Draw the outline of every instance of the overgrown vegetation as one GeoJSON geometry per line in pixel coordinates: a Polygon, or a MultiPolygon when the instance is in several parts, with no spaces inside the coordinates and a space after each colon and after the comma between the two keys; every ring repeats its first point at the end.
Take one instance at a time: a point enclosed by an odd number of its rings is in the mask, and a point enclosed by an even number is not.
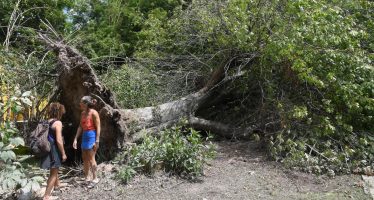
{"type": "MultiPolygon", "coordinates": [[[[287,165],[319,173],[329,172],[340,173],[372,173],[374,160],[374,69],[373,65],[374,37],[374,3],[366,0],[347,1],[341,0],[328,1],[300,0],[292,1],[270,0],[229,0],[215,1],[203,0],[181,1],[176,0],[166,1],[161,0],[71,1],[66,0],[52,1],[29,0],[20,2],[20,7],[15,7],[16,1],[6,1],[0,2],[0,39],[5,50],[0,50],[0,63],[1,81],[12,87],[18,83],[22,91],[31,91],[47,98],[52,90],[51,83],[55,77],[55,61],[35,39],[36,30],[46,26],[41,20],[49,21],[70,43],[75,45],[90,58],[106,84],[116,92],[121,105],[126,108],[132,108],[153,105],[180,97],[202,88],[213,71],[223,66],[225,78],[234,78],[217,92],[217,98],[206,108],[197,111],[199,117],[224,123],[240,128],[255,127],[257,136],[267,144],[269,153],[274,159],[287,165]],[[12,19],[14,27],[11,32],[7,29],[12,19]],[[11,16],[13,9],[19,17],[15,20],[11,16]]],[[[163,168],[178,173],[189,172],[184,163],[167,156],[168,147],[160,143],[158,139],[148,136],[142,145],[133,148],[128,156],[132,161],[121,171],[120,176],[129,177],[142,167],[149,165],[153,168],[161,162],[163,168]],[[148,158],[142,158],[138,152],[151,153],[148,158]],[[174,164],[165,164],[166,159],[172,159],[174,164]]],[[[167,130],[158,138],[176,146],[171,140],[182,141],[179,150],[186,155],[193,156],[181,134],[173,130],[167,130]],[[173,138],[169,132],[173,132],[179,137],[173,138]]],[[[197,173],[199,167],[192,167],[192,174],[197,173]]],[[[41,101],[36,100],[32,107],[38,107],[41,101]]]]}
{"type": "Polygon", "coordinates": [[[225,116],[221,115],[222,111],[209,108],[200,112],[202,116],[243,127],[254,126],[261,130],[261,138],[268,142],[269,152],[273,158],[290,166],[297,166],[304,169],[317,168],[316,173],[322,173],[332,170],[338,173],[373,167],[374,156],[373,139],[374,89],[373,48],[373,2],[365,1],[348,2],[344,1],[265,1],[247,0],[213,1],[195,0],[186,9],[178,8],[172,18],[162,23],[153,23],[154,26],[147,26],[140,32],[149,33],[165,33],[164,40],[150,36],[142,44],[148,53],[142,55],[165,58],[170,56],[188,59],[191,54],[201,62],[214,69],[220,61],[225,63],[226,77],[245,74],[231,85],[227,86],[220,94],[228,99],[217,106],[224,109],[225,116]],[[240,117],[244,113],[249,113],[244,117],[240,117]]]}
{"type": "Polygon", "coordinates": [[[140,172],[148,174],[152,174],[158,170],[164,170],[173,174],[180,175],[186,178],[196,178],[202,175],[204,166],[208,161],[214,157],[215,153],[214,145],[202,137],[199,132],[191,128],[185,128],[181,126],[175,126],[175,127],[161,131],[159,137],[148,135],[146,136],[141,144],[132,146],[117,157],[117,160],[124,165],[120,170],[117,177],[121,179],[125,183],[129,181],[136,173],[140,172]]]}
{"type": "Polygon", "coordinates": [[[50,74],[47,73],[43,76],[38,76],[41,69],[45,69],[46,65],[50,64],[47,58],[42,62],[32,55],[24,55],[20,49],[11,48],[7,51],[0,48],[0,143],[0,195],[5,198],[17,192],[26,193],[37,190],[41,181],[45,181],[43,177],[35,176],[32,169],[35,163],[30,161],[31,157],[30,153],[24,142],[24,133],[18,128],[22,127],[27,129],[28,120],[38,118],[35,116],[42,117],[41,112],[48,100],[48,93],[44,92],[51,89],[48,78],[50,74]],[[17,129],[17,123],[19,124],[17,129]]]}
{"type": "Polygon", "coordinates": [[[118,100],[122,108],[133,108],[149,106],[159,101],[158,96],[160,96],[158,93],[159,89],[157,83],[156,75],[152,74],[148,69],[135,68],[130,66],[124,65],[119,69],[115,69],[109,68],[107,72],[101,76],[106,85],[112,89],[115,93],[118,100]]]}
{"type": "Polygon", "coordinates": [[[26,193],[37,190],[41,181],[45,181],[43,177],[31,175],[29,165],[23,162],[29,157],[27,148],[24,147],[25,143],[18,130],[15,126],[15,119],[13,122],[12,118],[16,116],[25,108],[30,106],[31,102],[30,98],[32,98],[29,91],[22,93],[19,89],[15,88],[12,90],[6,90],[10,93],[5,93],[4,88],[4,84],[1,84],[3,93],[2,100],[0,104],[0,177],[0,195],[4,198],[6,198],[17,190],[21,188],[23,193],[26,193]],[[14,115],[11,117],[8,115],[14,115]]]}

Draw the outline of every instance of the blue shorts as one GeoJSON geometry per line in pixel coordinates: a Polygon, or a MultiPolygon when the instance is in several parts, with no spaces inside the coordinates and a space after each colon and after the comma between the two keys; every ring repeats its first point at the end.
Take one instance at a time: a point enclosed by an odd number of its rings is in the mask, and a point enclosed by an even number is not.
{"type": "Polygon", "coordinates": [[[96,141],[96,130],[86,130],[88,131],[83,131],[82,139],[82,143],[81,146],[82,150],[91,150],[93,147],[96,141]]]}

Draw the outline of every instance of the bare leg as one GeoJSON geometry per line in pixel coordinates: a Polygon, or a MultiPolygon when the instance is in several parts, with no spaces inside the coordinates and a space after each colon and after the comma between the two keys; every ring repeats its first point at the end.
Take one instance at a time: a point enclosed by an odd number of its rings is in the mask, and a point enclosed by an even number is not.
{"type": "Polygon", "coordinates": [[[46,192],[45,190],[44,198],[42,199],[48,199],[51,194],[51,192],[56,182],[58,173],[58,168],[51,168],[50,170],[50,174],[47,182],[46,192]]]}
{"type": "Polygon", "coordinates": [[[59,177],[57,172],[56,179],[54,186],[55,187],[59,187],[60,186],[60,182],[59,177]]]}
{"type": "Polygon", "coordinates": [[[61,182],[59,179],[59,175],[58,173],[56,179],[55,183],[54,188],[57,189],[61,187],[65,187],[69,184],[61,182]]]}
{"type": "Polygon", "coordinates": [[[90,166],[89,155],[87,150],[83,150],[82,152],[82,156],[83,162],[85,180],[88,181],[89,179],[89,172],[90,166]]]}
{"type": "Polygon", "coordinates": [[[97,164],[95,158],[95,154],[97,153],[93,150],[89,150],[91,151],[88,151],[89,157],[90,166],[93,177],[93,180],[97,180],[97,164]]]}

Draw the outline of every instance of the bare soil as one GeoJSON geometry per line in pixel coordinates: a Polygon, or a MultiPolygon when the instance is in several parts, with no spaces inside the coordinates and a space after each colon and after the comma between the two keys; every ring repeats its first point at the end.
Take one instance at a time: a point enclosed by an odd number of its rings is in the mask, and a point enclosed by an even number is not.
{"type": "Polygon", "coordinates": [[[53,194],[63,199],[88,199],[92,200],[101,199],[132,199],[136,200],[147,199],[200,199],[204,200],[221,199],[371,199],[371,197],[363,192],[361,176],[353,175],[349,175],[339,176],[332,178],[325,176],[318,176],[290,170],[285,168],[279,163],[268,160],[265,153],[253,142],[238,142],[222,141],[216,143],[218,152],[217,157],[206,166],[203,177],[198,181],[192,182],[179,177],[170,175],[164,172],[158,172],[154,176],[150,177],[143,175],[137,175],[129,184],[125,185],[113,179],[115,172],[105,171],[106,166],[101,164],[101,180],[94,188],[89,189],[75,177],[62,181],[71,183],[70,186],[62,190],[56,191],[53,194]]]}

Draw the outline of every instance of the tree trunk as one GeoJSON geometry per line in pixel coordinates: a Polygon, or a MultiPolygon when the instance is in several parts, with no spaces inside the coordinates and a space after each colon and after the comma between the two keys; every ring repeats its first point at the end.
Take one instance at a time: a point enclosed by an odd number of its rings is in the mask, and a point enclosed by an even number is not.
{"type": "Polygon", "coordinates": [[[183,118],[193,127],[200,129],[208,130],[226,137],[230,137],[234,135],[241,137],[245,137],[249,130],[245,129],[237,129],[218,123],[194,117],[196,111],[208,101],[214,100],[215,96],[214,90],[219,82],[229,81],[230,79],[224,79],[224,65],[213,72],[212,77],[206,86],[197,92],[186,96],[178,100],[162,104],[157,106],[133,109],[120,109],[117,104],[112,93],[105,86],[101,84],[90,65],[90,61],[84,57],[75,49],[61,42],[57,42],[52,40],[45,35],[39,34],[39,37],[57,54],[58,60],[58,64],[57,69],[59,73],[59,77],[57,83],[60,93],[58,100],[66,106],[66,112],[63,121],[70,125],[63,129],[65,138],[68,147],[70,147],[80,121],[80,112],[79,103],[82,96],[89,95],[97,99],[98,103],[95,109],[99,112],[101,121],[101,136],[100,151],[105,159],[110,159],[118,149],[121,149],[126,143],[141,140],[145,132],[156,133],[161,129],[166,128],[171,126],[183,118]]]}

